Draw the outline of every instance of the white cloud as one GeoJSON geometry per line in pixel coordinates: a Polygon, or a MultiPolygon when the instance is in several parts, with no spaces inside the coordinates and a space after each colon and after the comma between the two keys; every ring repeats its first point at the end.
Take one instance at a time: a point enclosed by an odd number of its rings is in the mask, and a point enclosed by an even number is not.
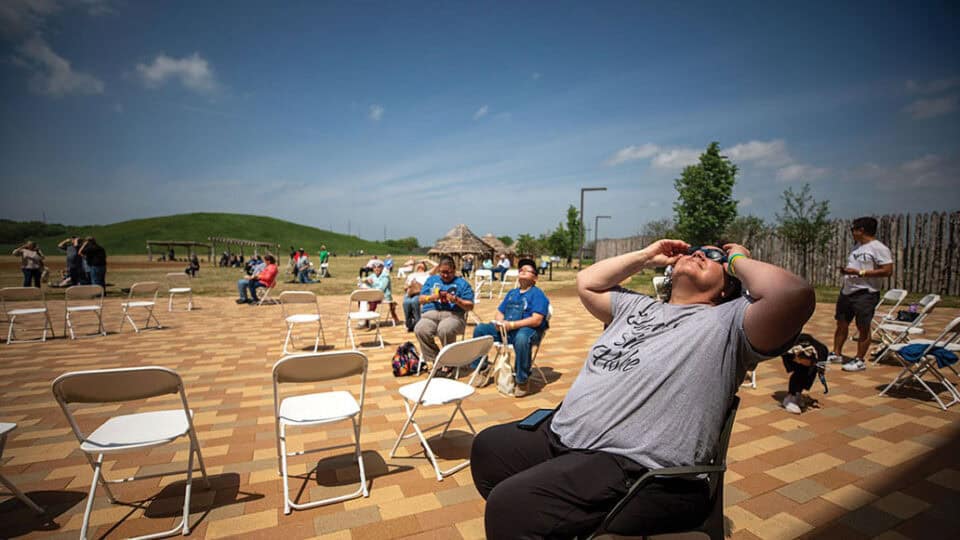
{"type": "Polygon", "coordinates": [[[730,158],[733,162],[742,162],[751,161],[755,162],[759,165],[772,166],[784,165],[790,163],[792,159],[786,149],[786,145],[784,141],[779,139],[768,141],[750,141],[746,143],[738,144],[723,151],[723,154],[730,158]]]}
{"type": "Polygon", "coordinates": [[[906,87],[908,91],[916,93],[927,94],[939,93],[954,87],[960,86],[960,77],[952,77],[948,78],[926,82],[918,82],[911,80],[906,81],[906,87]]]}
{"type": "Polygon", "coordinates": [[[884,166],[873,163],[868,163],[859,168],[855,175],[869,180],[878,188],[885,191],[891,191],[914,190],[928,188],[953,188],[956,184],[956,171],[960,165],[960,159],[956,156],[949,158],[934,154],[929,154],[891,166],[884,166]]]}
{"type": "Polygon", "coordinates": [[[958,95],[951,95],[938,98],[922,99],[917,100],[911,103],[904,108],[904,112],[908,113],[915,119],[927,119],[951,113],[957,110],[958,106],[958,95]]]}
{"type": "Polygon", "coordinates": [[[55,53],[41,36],[36,35],[18,47],[14,62],[31,72],[30,87],[32,91],[44,95],[59,97],[70,94],[99,94],[104,91],[104,83],[92,75],[73,70],[69,61],[55,53]]]}
{"type": "Polygon", "coordinates": [[[368,111],[368,115],[371,120],[375,121],[379,121],[382,117],[385,111],[384,107],[378,104],[370,104],[368,111]]]}
{"type": "Polygon", "coordinates": [[[487,115],[489,111],[489,106],[487,105],[482,105],[474,114],[472,119],[477,120],[487,115]]]}
{"type": "Polygon", "coordinates": [[[207,60],[201,57],[197,52],[190,56],[178,59],[161,54],[156,57],[151,64],[137,64],[136,71],[144,84],[149,87],[155,88],[160,86],[172,79],[179,81],[184,87],[195,92],[208,93],[215,91],[218,87],[214,74],[207,60]]]}
{"type": "Polygon", "coordinates": [[[701,151],[693,149],[680,148],[680,149],[667,150],[659,153],[653,158],[652,163],[655,167],[662,168],[679,168],[694,164],[698,162],[701,151]]]}
{"type": "Polygon", "coordinates": [[[640,146],[628,146],[618,151],[606,161],[606,165],[613,166],[631,161],[650,158],[659,152],[660,148],[656,144],[648,143],[640,146]]]}
{"type": "Polygon", "coordinates": [[[782,182],[791,182],[799,180],[813,180],[822,177],[828,173],[828,169],[814,167],[802,164],[795,163],[781,168],[776,171],[776,180],[782,182]]]}

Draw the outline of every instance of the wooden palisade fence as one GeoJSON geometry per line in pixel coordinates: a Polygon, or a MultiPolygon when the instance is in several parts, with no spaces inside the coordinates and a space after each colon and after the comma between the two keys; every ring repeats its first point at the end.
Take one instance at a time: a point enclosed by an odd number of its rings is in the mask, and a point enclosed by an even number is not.
{"type": "MultiPolygon", "coordinates": [[[[899,288],[922,294],[960,295],[960,211],[905,215],[886,215],[877,218],[879,222],[877,238],[891,249],[894,260],[894,274],[885,280],[884,289],[899,288]]],[[[850,230],[852,219],[833,220],[830,240],[823,249],[815,249],[809,256],[806,278],[815,286],[840,287],[843,279],[835,267],[846,264],[847,255],[855,246],[850,230]]],[[[753,246],[748,246],[755,258],[781,266],[799,274],[802,267],[800,253],[788,247],[775,233],[771,233],[753,246]]],[[[601,259],[643,248],[656,239],[640,236],[627,238],[599,240],[596,255],[601,259]]]]}

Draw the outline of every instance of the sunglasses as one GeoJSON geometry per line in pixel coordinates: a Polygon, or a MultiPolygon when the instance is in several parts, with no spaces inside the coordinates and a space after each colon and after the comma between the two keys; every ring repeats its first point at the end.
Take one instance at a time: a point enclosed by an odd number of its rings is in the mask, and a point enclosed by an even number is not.
{"type": "Polygon", "coordinates": [[[703,253],[707,259],[708,259],[721,264],[727,262],[727,256],[725,252],[717,248],[705,247],[700,247],[690,248],[687,252],[688,255],[692,255],[698,251],[703,253]]]}

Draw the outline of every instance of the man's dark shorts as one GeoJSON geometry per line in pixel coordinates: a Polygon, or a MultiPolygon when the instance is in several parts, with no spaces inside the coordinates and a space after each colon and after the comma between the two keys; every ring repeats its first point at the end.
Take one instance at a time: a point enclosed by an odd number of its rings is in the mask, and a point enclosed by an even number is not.
{"type": "Polygon", "coordinates": [[[871,292],[864,289],[856,291],[850,295],[840,294],[836,303],[835,320],[849,322],[855,318],[858,327],[869,327],[872,318],[876,307],[880,300],[880,292],[871,292]]]}

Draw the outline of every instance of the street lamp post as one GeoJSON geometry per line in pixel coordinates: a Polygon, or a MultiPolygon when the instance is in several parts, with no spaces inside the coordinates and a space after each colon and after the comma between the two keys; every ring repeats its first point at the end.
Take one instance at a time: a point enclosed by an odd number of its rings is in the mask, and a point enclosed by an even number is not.
{"type": "Polygon", "coordinates": [[[580,231],[579,244],[578,267],[582,268],[583,249],[584,239],[584,215],[583,211],[584,201],[584,193],[588,191],[606,191],[607,187],[591,187],[587,188],[581,188],[580,193],[580,231]]]}
{"type": "Polygon", "coordinates": [[[599,219],[612,219],[612,216],[606,215],[596,215],[595,218],[595,224],[594,231],[595,235],[594,250],[594,261],[598,260],[597,259],[598,225],[599,219]]]}

